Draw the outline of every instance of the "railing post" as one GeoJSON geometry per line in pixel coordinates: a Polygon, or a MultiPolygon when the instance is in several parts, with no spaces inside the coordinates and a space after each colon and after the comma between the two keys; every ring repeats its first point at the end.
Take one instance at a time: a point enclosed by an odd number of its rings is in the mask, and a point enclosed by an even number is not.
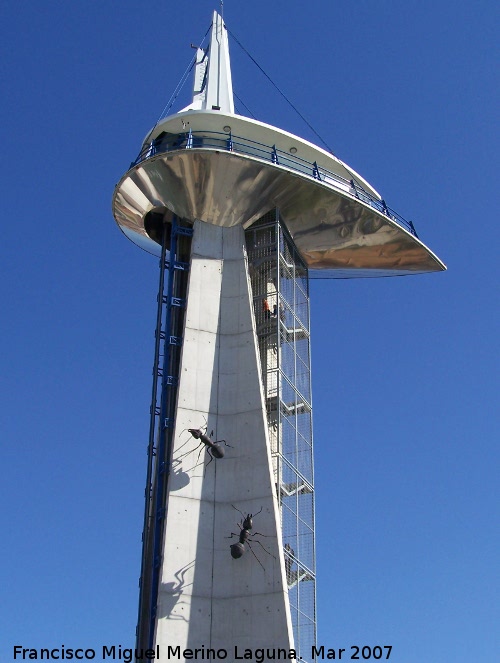
{"type": "Polygon", "coordinates": [[[418,238],[418,236],[412,221],[410,219],[408,222],[410,229],[411,233],[417,238],[418,238]]]}

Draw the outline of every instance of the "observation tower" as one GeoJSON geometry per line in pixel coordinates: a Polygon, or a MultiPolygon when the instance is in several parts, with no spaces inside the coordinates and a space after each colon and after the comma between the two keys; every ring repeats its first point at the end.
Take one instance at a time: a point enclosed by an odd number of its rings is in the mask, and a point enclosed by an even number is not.
{"type": "Polygon", "coordinates": [[[160,259],[160,269],[141,573],[137,649],[159,646],[161,662],[174,650],[205,649],[196,660],[215,660],[210,650],[226,650],[228,661],[248,649],[293,650],[307,662],[316,636],[313,446],[312,435],[308,277],[311,271],[338,277],[403,275],[442,271],[446,266],[419,240],[413,225],[397,215],[364,179],[334,155],[286,131],[234,113],[227,31],[220,15],[214,12],[209,47],[197,50],[192,104],[159,122],[145,138],[139,155],[114,189],[113,214],[125,236],[160,259]]]}

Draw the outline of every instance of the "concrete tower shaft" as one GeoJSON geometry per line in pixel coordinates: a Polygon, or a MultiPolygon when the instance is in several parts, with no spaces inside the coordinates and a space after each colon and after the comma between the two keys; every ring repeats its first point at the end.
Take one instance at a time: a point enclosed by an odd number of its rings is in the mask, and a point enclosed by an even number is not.
{"type": "Polygon", "coordinates": [[[268,647],[292,647],[293,643],[280,527],[258,356],[249,280],[247,274],[244,236],[242,227],[220,228],[201,222],[195,222],[176,412],[174,428],[171,470],[168,482],[161,578],[159,589],[156,640],[164,652],[173,641],[183,648],[210,647],[217,649],[268,647]],[[225,457],[209,462],[208,453],[187,430],[205,428],[209,432],[213,430],[213,440],[225,440],[225,457]],[[238,542],[242,518],[238,511],[245,515],[254,514],[250,543],[241,559],[231,558],[230,545],[238,542]]]}

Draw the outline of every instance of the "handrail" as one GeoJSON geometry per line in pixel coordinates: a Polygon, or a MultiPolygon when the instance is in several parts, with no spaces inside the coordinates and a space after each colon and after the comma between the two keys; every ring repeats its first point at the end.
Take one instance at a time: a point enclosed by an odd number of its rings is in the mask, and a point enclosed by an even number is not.
{"type": "Polygon", "coordinates": [[[231,134],[211,131],[193,131],[160,137],[144,145],[136,159],[130,164],[130,168],[158,154],[186,149],[200,148],[222,150],[259,158],[275,165],[280,165],[296,172],[308,175],[331,186],[344,193],[356,198],[389,218],[418,238],[416,231],[412,222],[407,220],[387,206],[386,202],[375,197],[358,184],[331,171],[294,155],[277,149],[275,145],[270,146],[242,137],[231,134]]]}

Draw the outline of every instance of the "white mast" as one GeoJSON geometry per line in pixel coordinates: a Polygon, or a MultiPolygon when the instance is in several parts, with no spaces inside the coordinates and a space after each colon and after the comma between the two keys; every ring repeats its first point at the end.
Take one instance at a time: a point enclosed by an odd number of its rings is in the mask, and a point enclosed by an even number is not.
{"type": "Polygon", "coordinates": [[[234,105],[228,41],[228,35],[221,16],[214,10],[211,33],[210,44],[206,52],[201,48],[197,48],[193,94],[193,100],[191,104],[182,110],[211,110],[234,114],[234,105]]]}

